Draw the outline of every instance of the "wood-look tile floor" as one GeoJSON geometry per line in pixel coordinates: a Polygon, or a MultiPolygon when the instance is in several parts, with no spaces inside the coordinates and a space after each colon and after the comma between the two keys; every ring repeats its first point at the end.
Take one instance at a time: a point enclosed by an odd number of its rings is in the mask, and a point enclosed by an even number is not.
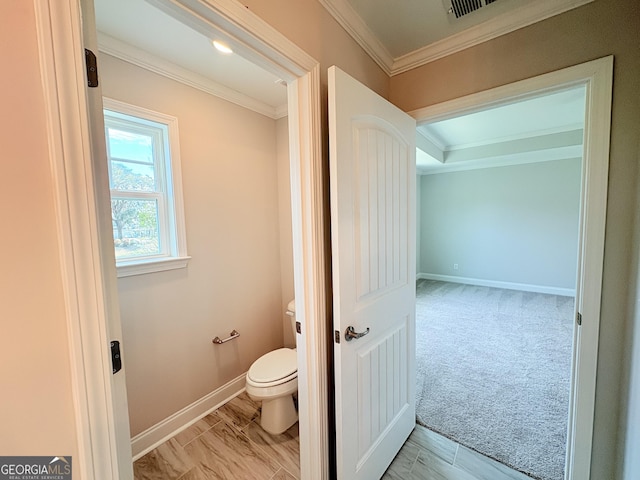
{"type": "Polygon", "coordinates": [[[269,435],[259,426],[260,412],[260,405],[243,393],[134,462],[134,476],[136,480],[203,480],[214,479],[237,480],[292,480],[300,478],[298,423],[281,435],[269,435]]]}
{"type": "MultiPolygon", "coordinates": [[[[243,393],[219,409],[200,420],[136,461],[134,465],[135,480],[205,480],[214,479],[237,480],[291,480],[300,478],[298,423],[281,435],[269,435],[259,426],[260,406],[243,393]]],[[[415,429],[383,476],[383,480],[532,480],[525,475],[477,453],[417,424],[415,429]]]]}
{"type": "Polygon", "coordinates": [[[529,476],[511,469],[500,463],[463,446],[420,425],[417,425],[382,478],[384,480],[532,480],[529,476]]]}

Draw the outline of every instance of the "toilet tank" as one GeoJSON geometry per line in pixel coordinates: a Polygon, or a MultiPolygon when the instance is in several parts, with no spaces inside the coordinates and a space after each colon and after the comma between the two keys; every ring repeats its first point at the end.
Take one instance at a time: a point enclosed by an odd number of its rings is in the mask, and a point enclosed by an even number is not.
{"type": "Polygon", "coordinates": [[[295,300],[291,300],[288,305],[285,313],[290,317],[290,322],[294,341],[297,343],[296,321],[295,310],[295,300]]]}

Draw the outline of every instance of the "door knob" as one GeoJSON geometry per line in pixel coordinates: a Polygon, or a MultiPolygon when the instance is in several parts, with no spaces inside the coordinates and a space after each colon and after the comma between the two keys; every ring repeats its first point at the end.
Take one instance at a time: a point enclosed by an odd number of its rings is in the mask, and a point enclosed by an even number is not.
{"type": "Polygon", "coordinates": [[[366,335],[370,332],[369,328],[365,329],[367,330],[359,333],[355,331],[354,327],[350,326],[345,330],[345,337],[346,341],[349,341],[360,338],[366,335]]]}

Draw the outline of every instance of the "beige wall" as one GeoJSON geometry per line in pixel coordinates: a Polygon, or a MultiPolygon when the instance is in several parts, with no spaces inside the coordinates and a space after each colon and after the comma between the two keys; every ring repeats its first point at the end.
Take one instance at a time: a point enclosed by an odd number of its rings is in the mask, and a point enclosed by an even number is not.
{"type": "Polygon", "coordinates": [[[242,3],[281,33],[305,51],[320,63],[322,84],[326,86],[327,68],[335,65],[387,99],[389,90],[389,78],[378,66],[355,42],[327,11],[318,0],[244,0],[242,3]]]}
{"type": "MultiPolygon", "coordinates": [[[[245,372],[260,355],[283,345],[283,322],[280,251],[280,167],[277,156],[276,121],[104,54],[101,59],[102,95],[178,117],[188,253],[192,258],[187,269],[120,278],[118,282],[123,332],[124,356],[127,368],[127,386],[132,436],[143,431],[245,372]],[[214,336],[226,337],[233,328],[242,335],[226,345],[212,345],[214,336]]],[[[281,186],[288,193],[288,183],[281,186]]]]}
{"type": "Polygon", "coordinates": [[[622,451],[617,441],[624,435],[617,425],[626,419],[620,417],[620,406],[627,386],[620,376],[629,362],[628,352],[623,348],[632,317],[630,311],[634,294],[628,287],[635,274],[631,269],[632,252],[639,247],[631,242],[634,218],[638,151],[640,132],[640,6],[636,0],[596,0],[590,4],[434,62],[391,79],[390,99],[402,109],[411,110],[591,60],[611,54],[615,56],[610,164],[601,326],[597,387],[592,479],[619,479],[622,451]]]}
{"type": "Polygon", "coordinates": [[[43,96],[40,81],[33,3],[22,0],[3,0],[0,4],[0,57],[5,66],[0,77],[0,103],[3,112],[0,118],[0,144],[3,150],[0,165],[0,266],[0,329],[2,341],[0,353],[0,455],[77,455],[74,408],[72,399],[70,363],[54,210],[51,174],[48,153],[43,96]]]}

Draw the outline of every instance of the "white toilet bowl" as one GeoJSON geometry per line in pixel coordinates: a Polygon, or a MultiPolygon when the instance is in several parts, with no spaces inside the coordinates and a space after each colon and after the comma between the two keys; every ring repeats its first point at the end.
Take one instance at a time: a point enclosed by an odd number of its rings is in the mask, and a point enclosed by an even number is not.
{"type": "MultiPolygon", "coordinates": [[[[297,391],[298,384],[297,379],[297,356],[295,349],[281,348],[263,355],[252,364],[246,376],[246,391],[250,398],[262,402],[261,418],[260,423],[262,428],[270,434],[281,434],[298,421],[298,415],[293,396],[297,391]]],[[[295,339],[294,301],[289,304],[287,313],[291,315],[295,339]]]]}
{"type": "Polygon", "coordinates": [[[262,401],[261,419],[260,423],[263,429],[269,433],[274,434],[281,434],[297,422],[298,416],[293,398],[293,394],[298,390],[296,353],[295,349],[282,348],[265,354],[256,361],[249,370],[246,377],[246,391],[251,398],[257,401],[262,401]]]}

